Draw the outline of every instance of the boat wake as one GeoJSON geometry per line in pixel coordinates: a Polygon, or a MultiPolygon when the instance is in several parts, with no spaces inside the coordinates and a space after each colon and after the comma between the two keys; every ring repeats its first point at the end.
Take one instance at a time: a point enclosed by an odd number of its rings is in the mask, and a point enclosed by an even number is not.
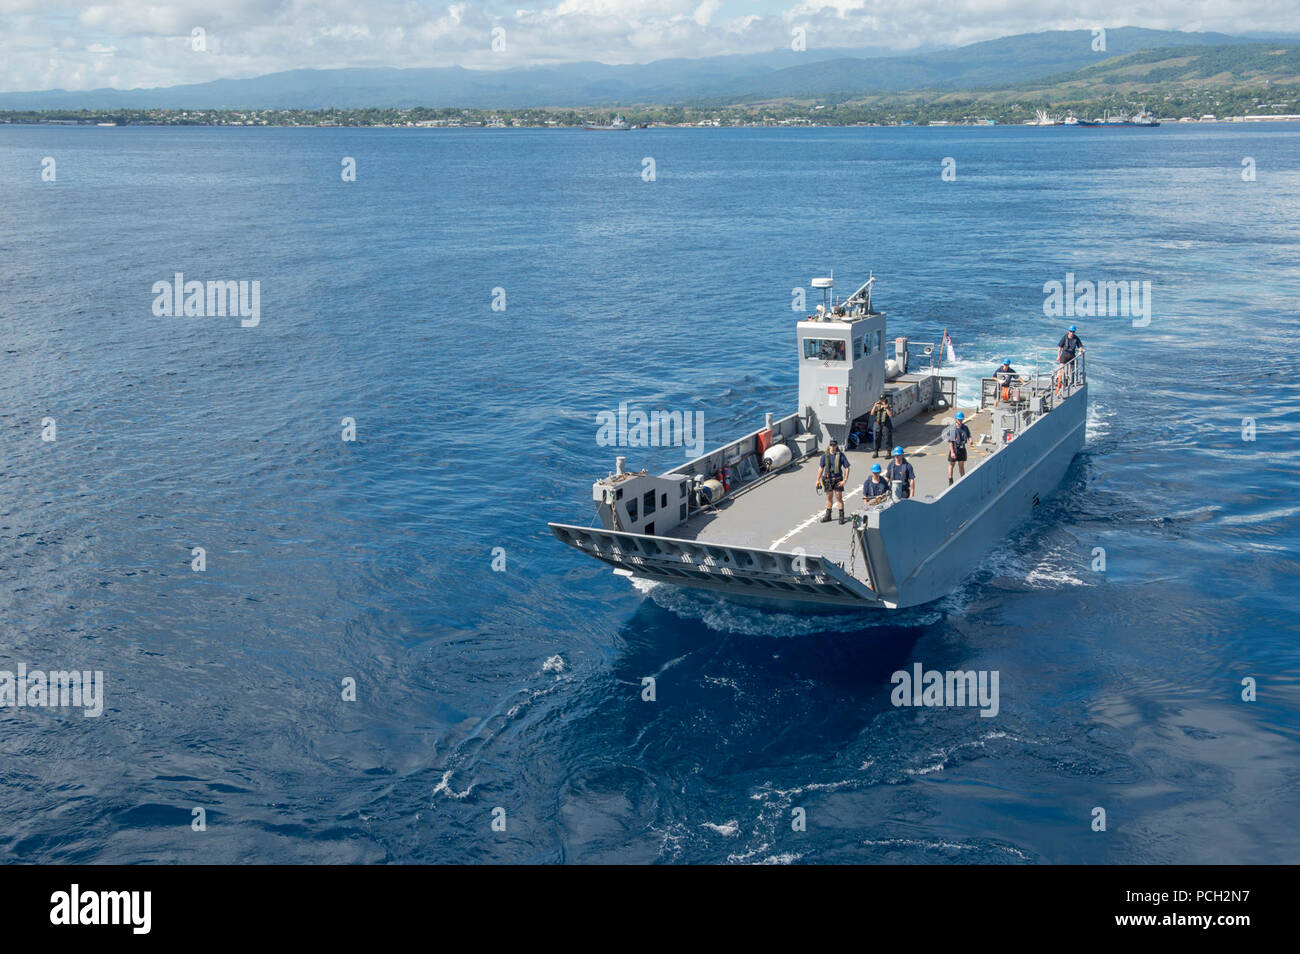
{"type": "Polygon", "coordinates": [[[1111,426],[1112,416],[1107,406],[1094,402],[1090,402],[1087,410],[1085,443],[1093,444],[1107,436],[1111,426]]]}
{"type": "Polygon", "coordinates": [[[1003,583],[1018,584],[1030,589],[1047,590],[1069,587],[1097,585],[1085,578],[1088,565],[1080,560],[1079,553],[1067,547],[1056,546],[1033,554],[1019,553],[1009,548],[998,550],[990,556],[982,570],[1003,583]]]}
{"type": "Polygon", "coordinates": [[[742,605],[703,590],[691,590],[644,580],[631,579],[633,586],[660,607],[682,618],[699,622],[712,630],[723,633],[778,637],[794,637],[825,632],[849,632],[880,627],[926,627],[939,622],[944,614],[936,608],[919,608],[895,611],[845,609],[837,611],[811,606],[808,612],[795,612],[742,605]]]}

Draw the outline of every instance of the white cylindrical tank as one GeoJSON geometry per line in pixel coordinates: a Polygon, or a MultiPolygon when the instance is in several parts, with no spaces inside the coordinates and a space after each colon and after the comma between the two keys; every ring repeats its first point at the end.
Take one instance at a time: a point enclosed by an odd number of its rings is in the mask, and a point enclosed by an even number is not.
{"type": "Polygon", "coordinates": [[[789,464],[794,456],[790,447],[784,444],[777,444],[770,447],[764,452],[763,461],[766,468],[769,472],[778,470],[789,464]]]}
{"type": "Polygon", "coordinates": [[[716,503],[724,497],[726,492],[723,484],[719,481],[715,479],[709,479],[702,482],[700,489],[701,495],[705,502],[712,503],[716,503]]]}

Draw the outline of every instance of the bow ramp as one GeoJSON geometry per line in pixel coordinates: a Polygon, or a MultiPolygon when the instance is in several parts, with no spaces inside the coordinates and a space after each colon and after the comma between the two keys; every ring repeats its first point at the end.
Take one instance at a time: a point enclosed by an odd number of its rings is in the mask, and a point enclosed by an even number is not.
{"type": "Polygon", "coordinates": [[[878,596],[867,586],[825,556],[788,551],[706,543],[699,541],[553,523],[549,526],[557,539],[638,578],[724,591],[735,596],[751,596],[780,600],[810,601],[846,605],[882,604],[878,596]]]}

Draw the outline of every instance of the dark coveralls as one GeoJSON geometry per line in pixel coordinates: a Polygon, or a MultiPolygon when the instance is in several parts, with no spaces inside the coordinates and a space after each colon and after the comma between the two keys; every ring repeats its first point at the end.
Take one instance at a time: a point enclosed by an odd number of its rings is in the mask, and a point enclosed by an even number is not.
{"type": "Polygon", "coordinates": [[[882,447],[882,438],[887,449],[892,443],[892,416],[887,407],[877,407],[873,413],[873,452],[878,453],[882,447]],[[883,437],[887,431],[889,435],[888,438],[883,437]]]}

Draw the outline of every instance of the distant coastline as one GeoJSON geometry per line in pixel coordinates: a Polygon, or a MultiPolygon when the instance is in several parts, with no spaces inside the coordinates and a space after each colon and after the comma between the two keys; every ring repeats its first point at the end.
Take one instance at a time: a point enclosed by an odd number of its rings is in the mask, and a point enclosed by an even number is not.
{"type": "Polygon", "coordinates": [[[444,128],[607,128],[618,114],[636,127],[950,126],[1059,125],[1088,128],[1108,119],[1152,116],[1161,123],[1286,119],[1300,115],[1300,43],[1293,37],[1266,40],[1220,34],[1121,27],[1108,30],[1051,31],[1003,37],[945,50],[884,55],[843,48],[801,52],[790,50],[618,65],[594,61],[488,69],[450,67],[293,69],[276,73],[154,88],[53,90],[0,93],[0,124],[444,128]]]}
{"type": "MultiPolygon", "coordinates": [[[[288,110],[0,111],[0,125],[200,127],[267,128],[549,129],[581,129],[584,124],[608,123],[615,113],[564,110],[553,116],[542,111],[418,110],[403,111],[373,110],[288,110]]],[[[761,111],[761,115],[737,115],[733,110],[620,110],[630,124],[640,128],[948,127],[1041,126],[1029,108],[1017,108],[990,115],[931,118],[922,109],[902,116],[896,114],[870,118],[843,117],[843,109],[788,107],[761,111]],[[685,115],[662,116],[665,111],[685,115]]],[[[1300,122],[1300,114],[1279,111],[1221,115],[1213,113],[1190,115],[1157,116],[1161,124],[1300,122]]],[[[1050,125],[1061,125],[1064,116],[1092,117],[1094,111],[1057,107],[1050,125]]],[[[1116,107],[1104,106],[1095,109],[1097,116],[1116,107]]]]}

